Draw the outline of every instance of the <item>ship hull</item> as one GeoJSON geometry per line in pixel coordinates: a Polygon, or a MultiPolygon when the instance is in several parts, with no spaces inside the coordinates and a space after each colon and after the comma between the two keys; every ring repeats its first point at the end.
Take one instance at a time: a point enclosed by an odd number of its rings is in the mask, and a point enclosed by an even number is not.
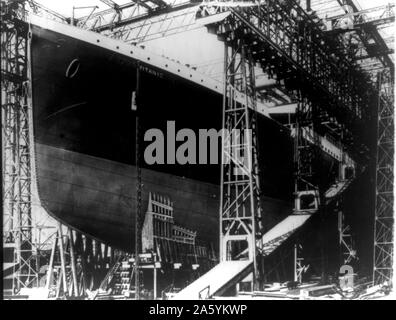
{"type": "MultiPolygon", "coordinates": [[[[36,155],[39,162],[38,178],[41,201],[49,212],[66,224],[114,247],[128,250],[132,248],[134,244],[136,193],[136,170],[135,166],[112,161],[46,145],[36,144],[36,155]]],[[[196,230],[201,241],[216,247],[218,239],[219,186],[170,174],[142,168],[142,207],[147,209],[150,192],[169,197],[173,200],[175,220],[178,224],[191,230],[196,230]]],[[[283,217],[290,212],[291,208],[288,202],[271,198],[263,197],[263,210],[276,219],[283,217]]]]}
{"type": "MultiPolygon", "coordinates": [[[[135,112],[131,110],[131,100],[137,85],[137,67],[140,71],[138,105],[141,113],[141,137],[149,128],[158,128],[166,133],[167,121],[175,121],[176,129],[189,128],[196,132],[200,129],[220,129],[222,122],[222,95],[167,71],[156,68],[146,62],[139,61],[70,37],[37,27],[33,27],[32,51],[33,100],[34,133],[38,191],[41,202],[49,213],[66,224],[114,247],[129,250],[134,246],[134,227],[136,207],[135,126],[135,112]]],[[[171,199],[174,204],[175,223],[196,231],[199,239],[217,247],[218,240],[220,164],[197,165],[148,165],[143,161],[142,179],[143,185],[143,211],[146,211],[149,192],[161,194],[171,199]]],[[[259,114],[258,118],[262,197],[265,226],[269,228],[291,212],[291,201],[293,184],[292,141],[287,130],[267,117],[259,114]]],[[[147,146],[147,142],[142,144],[142,153],[147,146]]]]}

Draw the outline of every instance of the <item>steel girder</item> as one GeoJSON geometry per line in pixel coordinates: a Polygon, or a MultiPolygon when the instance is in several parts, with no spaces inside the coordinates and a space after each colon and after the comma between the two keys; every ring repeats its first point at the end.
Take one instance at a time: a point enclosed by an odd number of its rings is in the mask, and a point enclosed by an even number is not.
{"type": "Polygon", "coordinates": [[[13,293],[17,292],[22,288],[31,287],[38,284],[38,271],[36,249],[32,239],[32,195],[31,184],[32,180],[31,163],[31,146],[29,108],[30,90],[28,56],[29,49],[28,28],[27,24],[23,21],[25,13],[24,4],[16,2],[8,4],[1,1],[1,83],[2,99],[1,103],[2,111],[2,149],[3,167],[2,174],[3,192],[2,196],[3,204],[3,243],[13,244],[14,250],[13,273],[13,293]]]}
{"type": "Polygon", "coordinates": [[[376,175],[376,197],[375,214],[374,237],[374,261],[373,280],[374,284],[382,284],[386,282],[391,286],[393,273],[394,232],[394,214],[393,209],[394,197],[393,192],[394,166],[394,113],[393,78],[391,74],[383,72],[378,75],[378,81],[380,92],[378,102],[377,156],[376,175]]]}
{"type": "Polygon", "coordinates": [[[261,4],[242,8],[211,5],[209,1],[204,3],[198,13],[200,17],[210,16],[228,10],[232,13],[221,21],[217,22],[217,34],[225,34],[234,28],[239,28],[244,35],[249,40],[253,58],[263,69],[268,74],[274,77],[291,93],[300,91],[304,97],[316,105],[327,118],[334,117],[339,124],[343,124],[344,131],[352,133],[353,139],[349,139],[344,142],[352,149],[359,150],[362,144],[366,144],[359,133],[365,122],[372,114],[372,108],[376,89],[371,82],[370,76],[366,73],[340,49],[344,43],[329,37],[323,32],[314,16],[309,15],[294,1],[287,1],[271,0],[261,4]]]}
{"type": "Polygon", "coordinates": [[[262,225],[259,178],[256,112],[256,105],[254,68],[248,47],[242,38],[236,37],[232,39],[232,46],[227,40],[225,47],[225,74],[223,106],[222,162],[221,171],[220,225],[220,261],[234,260],[247,249],[248,253],[248,259],[254,262],[253,284],[258,285],[261,279],[262,269],[258,260],[262,260],[258,256],[262,225]],[[235,95],[242,91],[246,100],[244,104],[240,104],[235,99],[235,95]]]}

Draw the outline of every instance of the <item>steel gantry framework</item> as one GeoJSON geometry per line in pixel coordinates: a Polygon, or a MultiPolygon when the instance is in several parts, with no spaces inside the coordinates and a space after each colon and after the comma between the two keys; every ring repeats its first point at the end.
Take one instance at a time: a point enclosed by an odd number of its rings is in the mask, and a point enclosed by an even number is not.
{"type": "Polygon", "coordinates": [[[388,283],[388,285],[392,285],[393,267],[394,239],[394,214],[393,210],[394,198],[393,191],[394,167],[394,95],[393,91],[394,85],[394,81],[393,74],[389,70],[385,70],[378,75],[378,85],[379,89],[378,102],[378,112],[376,178],[376,193],[375,216],[374,239],[374,263],[373,280],[374,284],[381,284],[388,283]]]}
{"type": "Polygon", "coordinates": [[[330,30],[337,30],[337,32],[347,32],[352,31],[355,29],[371,25],[378,26],[394,22],[395,18],[393,10],[395,5],[391,2],[390,4],[373,8],[351,12],[341,15],[330,17],[326,19],[331,22],[330,30]]]}
{"type": "MultiPolygon", "coordinates": [[[[368,158],[369,141],[361,136],[361,128],[371,120],[375,103],[376,90],[369,75],[363,71],[357,63],[350,59],[346,45],[341,39],[328,37],[319,25],[318,20],[313,14],[309,15],[294,1],[281,1],[274,0],[260,3],[233,1],[205,1],[196,16],[208,20],[207,24],[216,27],[217,34],[223,37],[231,33],[236,37],[243,39],[251,51],[251,58],[256,67],[260,67],[298,102],[295,115],[295,122],[292,127],[295,143],[295,199],[294,214],[307,214],[326,210],[325,191],[328,187],[319,176],[321,169],[318,154],[320,143],[319,134],[323,135],[330,134],[343,151],[350,152],[357,158],[360,167],[364,168],[368,158]]],[[[336,177],[336,183],[340,185],[354,178],[356,168],[340,159],[340,175],[336,177]],[[352,170],[348,177],[348,170],[352,170]]]]}
{"type": "Polygon", "coordinates": [[[295,1],[283,1],[274,0],[267,2],[244,7],[233,7],[217,6],[217,2],[204,2],[202,10],[197,12],[202,16],[212,16],[223,11],[230,11],[230,15],[221,21],[220,33],[236,21],[239,27],[245,28],[247,34],[251,34],[250,41],[253,58],[270,77],[274,77],[283,88],[292,95],[301,94],[303,99],[308,99],[320,112],[320,119],[343,125],[344,144],[351,149],[360,150],[365,143],[358,133],[375,103],[375,88],[371,82],[369,75],[362,71],[358,64],[350,60],[343,50],[344,44],[336,39],[328,37],[312,16],[307,14],[295,1]]]}
{"type": "MultiPolygon", "coordinates": [[[[173,0],[173,2],[161,0],[132,1],[119,5],[113,1],[105,0],[100,0],[108,5],[110,9],[99,11],[83,17],[76,20],[76,25],[80,27],[89,29],[97,32],[114,31],[118,28],[126,27],[134,22],[174,11],[190,7],[196,5],[190,1],[173,0]]],[[[119,30],[117,32],[122,34],[124,30],[117,29],[119,30]]]]}
{"type": "Polygon", "coordinates": [[[253,261],[253,286],[259,284],[263,265],[259,262],[257,246],[261,240],[262,220],[260,197],[256,112],[255,78],[253,61],[248,46],[240,35],[229,33],[225,42],[225,73],[223,107],[223,121],[221,183],[220,214],[220,262],[237,259],[239,255],[247,249],[249,260],[253,261]],[[245,97],[245,104],[238,104],[234,96],[239,93],[243,93],[245,97]]]}
{"type": "Polygon", "coordinates": [[[3,188],[3,243],[8,246],[12,246],[14,251],[13,268],[13,291],[17,292],[22,288],[38,285],[38,273],[35,248],[32,238],[32,199],[31,146],[32,142],[30,136],[31,127],[30,110],[30,91],[28,54],[29,49],[28,26],[24,23],[25,15],[24,3],[15,2],[6,3],[1,1],[1,55],[2,131],[2,146],[3,170],[2,174],[3,188]]]}
{"type": "Polygon", "coordinates": [[[395,20],[394,11],[394,4],[390,3],[384,6],[380,6],[363,10],[358,7],[354,0],[337,0],[341,8],[342,14],[325,18],[328,24],[327,30],[332,36],[339,35],[338,38],[345,42],[351,59],[357,61],[364,70],[369,73],[374,81],[379,68],[389,68],[394,72],[394,65],[393,61],[388,55],[393,52],[393,46],[388,46],[378,29],[392,26],[395,20]]]}
{"type": "Polygon", "coordinates": [[[80,18],[77,23],[78,26],[103,34],[110,37],[134,44],[187,30],[196,27],[195,22],[196,2],[185,0],[164,1],[148,1],[144,2],[138,1],[134,1],[118,6],[117,10],[113,8],[96,12],[91,15],[80,18]]]}
{"type": "Polygon", "coordinates": [[[312,195],[314,198],[317,205],[319,202],[319,190],[318,181],[316,173],[316,165],[319,148],[317,148],[320,142],[318,141],[319,137],[316,128],[318,123],[317,110],[314,105],[299,92],[298,102],[296,112],[296,117],[294,127],[295,132],[294,141],[295,150],[294,151],[295,173],[295,208],[296,212],[307,209],[301,205],[301,195],[312,195]]]}

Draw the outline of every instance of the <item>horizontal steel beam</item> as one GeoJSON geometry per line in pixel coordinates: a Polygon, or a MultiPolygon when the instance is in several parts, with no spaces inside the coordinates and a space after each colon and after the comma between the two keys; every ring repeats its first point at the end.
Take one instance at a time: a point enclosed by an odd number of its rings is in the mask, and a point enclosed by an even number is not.
{"type": "Polygon", "coordinates": [[[124,26],[154,17],[169,13],[185,9],[195,6],[197,4],[190,2],[185,3],[173,6],[162,7],[152,11],[149,11],[145,13],[137,15],[133,15],[126,18],[122,18],[116,22],[105,23],[105,24],[93,28],[93,31],[100,32],[124,26]]]}

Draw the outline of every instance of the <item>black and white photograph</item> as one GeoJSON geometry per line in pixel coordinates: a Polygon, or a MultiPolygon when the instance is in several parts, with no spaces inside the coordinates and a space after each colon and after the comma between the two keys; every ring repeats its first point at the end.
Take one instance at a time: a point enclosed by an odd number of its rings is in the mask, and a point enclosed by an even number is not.
{"type": "Polygon", "coordinates": [[[394,43],[395,1],[383,0],[0,0],[1,29],[2,253],[2,300],[144,300],[151,306],[144,309],[146,316],[159,315],[169,319],[192,315],[247,315],[250,300],[396,300],[394,269],[394,43]]]}

